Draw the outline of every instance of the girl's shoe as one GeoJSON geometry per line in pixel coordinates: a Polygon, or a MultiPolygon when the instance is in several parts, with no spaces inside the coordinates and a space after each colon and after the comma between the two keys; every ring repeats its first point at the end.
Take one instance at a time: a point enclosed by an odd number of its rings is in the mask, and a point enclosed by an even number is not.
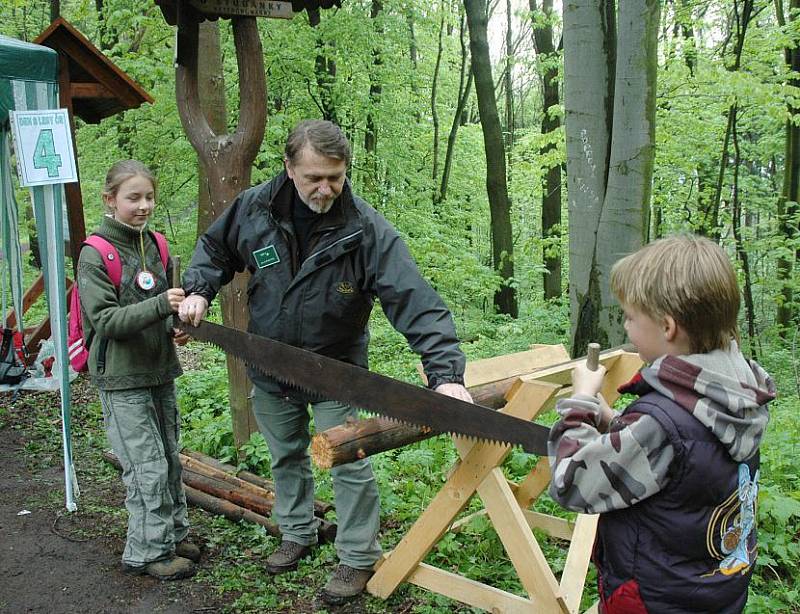
{"type": "Polygon", "coordinates": [[[127,573],[138,575],[149,575],[163,581],[177,580],[190,577],[195,574],[196,570],[193,562],[189,559],[178,556],[153,562],[140,566],[129,566],[123,562],[123,570],[127,573]]]}

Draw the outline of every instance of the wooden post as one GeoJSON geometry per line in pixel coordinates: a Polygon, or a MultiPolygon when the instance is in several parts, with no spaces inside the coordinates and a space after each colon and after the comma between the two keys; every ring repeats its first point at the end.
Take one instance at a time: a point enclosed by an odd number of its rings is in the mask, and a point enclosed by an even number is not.
{"type": "MultiPolygon", "coordinates": [[[[211,128],[201,106],[198,82],[198,23],[190,17],[179,22],[181,56],[186,62],[176,67],[176,90],[177,104],[184,130],[197,153],[207,177],[213,208],[220,213],[228,207],[239,193],[250,186],[251,166],[263,139],[267,117],[266,106],[266,83],[262,48],[255,17],[235,17],[232,22],[239,75],[240,121],[234,134],[216,134],[211,128]]],[[[235,440],[237,447],[246,442],[257,427],[251,411],[249,397],[250,385],[244,364],[235,358],[227,357],[230,402],[235,440]]],[[[224,325],[245,331],[248,322],[247,301],[247,274],[238,274],[231,283],[220,292],[224,325]]]]}

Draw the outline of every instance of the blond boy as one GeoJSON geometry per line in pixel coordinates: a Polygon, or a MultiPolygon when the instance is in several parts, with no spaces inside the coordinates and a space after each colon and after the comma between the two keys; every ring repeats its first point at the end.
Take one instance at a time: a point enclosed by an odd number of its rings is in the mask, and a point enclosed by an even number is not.
{"type": "Polygon", "coordinates": [[[736,275],[725,253],[717,244],[700,237],[681,235],[658,240],[619,261],[612,270],[611,286],[625,313],[625,330],[646,365],[622,390],[640,396],[621,413],[612,412],[598,395],[605,370],[591,371],[583,364],[573,371],[573,396],[558,403],[559,420],[551,430],[549,448],[552,478],[549,494],[562,505],[576,511],[601,514],[594,551],[602,613],[742,612],[756,553],[755,501],[759,463],[759,447],[768,419],[767,403],[774,398],[774,386],[768,374],[756,363],[743,358],[736,341],[740,299],[736,275]]]}

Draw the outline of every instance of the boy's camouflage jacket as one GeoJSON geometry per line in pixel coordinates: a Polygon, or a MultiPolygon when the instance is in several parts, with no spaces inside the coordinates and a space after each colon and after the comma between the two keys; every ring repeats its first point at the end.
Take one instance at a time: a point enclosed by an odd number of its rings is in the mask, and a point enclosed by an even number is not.
{"type": "MultiPolygon", "coordinates": [[[[664,431],[653,417],[635,412],[635,403],[622,414],[615,415],[605,433],[599,432],[599,401],[586,394],[558,401],[557,409],[561,419],[552,427],[548,445],[552,475],[550,494],[564,507],[586,513],[599,513],[626,508],[657,493],[666,485],[674,451],[664,431]]],[[[767,402],[775,397],[775,387],[770,377],[757,363],[745,359],[733,341],[729,350],[684,356],[663,356],[645,368],[620,391],[640,394],[654,390],[668,397],[689,411],[715,435],[736,462],[748,459],[757,451],[768,420],[767,402]]]]}

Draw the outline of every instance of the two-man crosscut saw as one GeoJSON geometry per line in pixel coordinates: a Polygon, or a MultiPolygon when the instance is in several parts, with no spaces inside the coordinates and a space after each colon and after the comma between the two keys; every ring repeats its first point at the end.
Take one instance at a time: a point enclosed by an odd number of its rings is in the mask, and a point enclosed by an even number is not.
{"type": "Polygon", "coordinates": [[[548,427],[501,413],[493,410],[378,374],[359,367],[267,338],[202,320],[198,327],[180,321],[175,324],[195,339],[216,345],[227,354],[239,358],[247,365],[280,382],[311,393],[321,398],[334,400],[411,425],[430,428],[433,432],[463,435],[478,439],[518,445],[528,453],[547,456],[548,427]]]}

